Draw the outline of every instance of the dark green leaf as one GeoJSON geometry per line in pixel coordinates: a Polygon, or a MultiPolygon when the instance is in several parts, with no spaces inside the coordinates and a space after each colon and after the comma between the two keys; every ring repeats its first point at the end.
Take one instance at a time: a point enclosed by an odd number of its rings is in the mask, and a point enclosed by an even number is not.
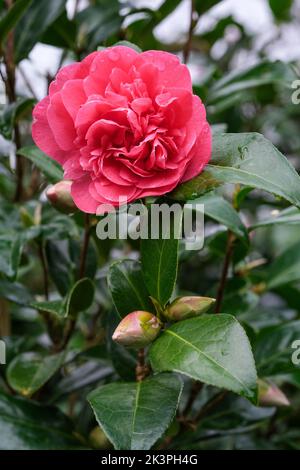
{"type": "Polygon", "coordinates": [[[76,314],[89,308],[93,302],[95,290],[94,283],[88,278],[83,278],[76,282],[69,293],[66,300],[65,310],[66,310],[65,316],[70,315],[76,314]]]}
{"type": "Polygon", "coordinates": [[[233,391],[247,398],[255,404],[257,396],[256,373],[254,361],[249,341],[243,329],[233,316],[225,314],[206,315],[177,323],[166,330],[153,344],[150,351],[150,360],[154,371],[173,371],[180,372],[188,376],[206,383],[233,391]]]}
{"type": "MultiPolygon", "coordinates": [[[[159,239],[150,238],[141,240],[141,257],[143,276],[150,295],[163,306],[167,303],[173,292],[177,276],[178,260],[178,253],[179,237],[181,233],[181,214],[180,217],[174,216],[174,221],[171,217],[165,224],[161,229],[159,235],[159,239]]],[[[149,221],[153,228],[154,221],[149,221]]]]}
{"type": "Polygon", "coordinates": [[[18,155],[19,154],[27,158],[35,164],[47,178],[51,183],[55,183],[63,179],[63,171],[60,165],[55,161],[49,157],[36,147],[34,146],[27,146],[29,147],[24,147],[18,150],[18,155]]]}
{"type": "Polygon", "coordinates": [[[17,392],[26,397],[30,397],[46,383],[57,371],[61,367],[64,357],[64,353],[57,354],[44,357],[37,353],[28,352],[21,354],[13,359],[13,360],[9,365],[7,371],[7,379],[10,386],[17,392]]]}
{"type": "Polygon", "coordinates": [[[120,5],[118,0],[112,0],[108,2],[105,0],[98,0],[97,4],[91,6],[79,12],[76,16],[76,20],[79,25],[79,37],[82,45],[83,45],[91,51],[95,50],[101,43],[120,30],[122,22],[122,18],[119,14],[120,5]]]}
{"type": "Polygon", "coordinates": [[[57,316],[62,317],[66,316],[64,304],[62,300],[56,300],[52,301],[32,302],[28,305],[31,307],[40,311],[47,312],[53,314],[57,316]]]}
{"type": "Polygon", "coordinates": [[[254,350],[258,373],[260,377],[266,377],[281,374],[287,372],[292,372],[296,370],[296,366],[292,361],[292,356],[295,351],[292,347],[293,342],[300,339],[300,320],[294,321],[265,328],[260,331],[254,346],[254,350]]]}
{"type": "Polygon", "coordinates": [[[204,204],[204,213],[211,218],[224,225],[231,231],[239,238],[248,244],[249,240],[247,231],[238,214],[232,206],[222,197],[217,195],[211,194],[206,195],[191,201],[187,201],[188,204],[204,204]]]}
{"type": "Polygon", "coordinates": [[[290,18],[290,12],[293,4],[293,0],[284,0],[286,1],[278,0],[269,0],[269,4],[272,11],[276,19],[282,21],[288,21],[290,18]]]}
{"type": "Polygon", "coordinates": [[[71,423],[57,408],[51,407],[44,407],[31,401],[7,395],[0,392],[0,429],[6,432],[1,432],[0,447],[1,450],[40,450],[77,449],[81,447],[80,441],[75,437],[71,423]]]}
{"type": "Polygon", "coordinates": [[[132,260],[124,260],[122,261],[117,261],[110,266],[108,277],[108,284],[112,297],[114,303],[121,317],[123,317],[136,310],[152,311],[153,307],[143,280],[140,263],[132,260]]]}
{"type": "Polygon", "coordinates": [[[182,384],[177,376],[170,374],[161,374],[145,380],[141,382],[127,383],[116,383],[103,386],[93,391],[88,398],[96,416],[98,422],[114,445],[116,449],[125,450],[148,450],[164,433],[170,424],[175,414],[178,404],[182,388],[182,384]]]}
{"type": "Polygon", "coordinates": [[[31,302],[30,305],[31,307],[41,311],[49,312],[60,317],[66,317],[69,315],[75,315],[80,312],[88,309],[91,305],[93,301],[95,288],[93,283],[89,278],[84,278],[77,281],[71,289],[68,294],[64,300],[60,300],[37,302],[31,302]]]}
{"type": "Polygon", "coordinates": [[[74,267],[68,254],[68,246],[67,241],[55,241],[49,240],[46,245],[46,252],[47,260],[49,271],[51,278],[58,290],[61,295],[65,296],[73,283],[74,283],[74,278],[73,267],[74,267]]]}
{"type": "Polygon", "coordinates": [[[0,45],[6,37],[9,32],[14,28],[30,5],[33,0],[17,0],[1,19],[0,22],[0,45]]]}
{"type": "Polygon", "coordinates": [[[175,198],[181,200],[193,199],[217,187],[222,184],[229,183],[243,184],[250,187],[257,188],[267,191],[288,201],[294,205],[300,208],[300,179],[295,170],[286,158],[266,139],[262,135],[255,133],[244,133],[242,134],[223,134],[215,136],[213,144],[213,155],[210,163],[201,174],[192,180],[182,184],[170,195],[175,198]]]}
{"type": "Polygon", "coordinates": [[[33,0],[30,6],[19,22],[15,31],[15,59],[17,63],[28,56],[29,53],[42,36],[47,29],[61,14],[64,10],[65,6],[65,0],[51,0],[51,3],[47,0],[33,0]]]}

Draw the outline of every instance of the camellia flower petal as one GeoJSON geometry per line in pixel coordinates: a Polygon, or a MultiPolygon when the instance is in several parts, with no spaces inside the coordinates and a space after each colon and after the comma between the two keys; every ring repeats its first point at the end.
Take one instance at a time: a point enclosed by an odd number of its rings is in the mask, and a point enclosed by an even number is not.
{"type": "Polygon", "coordinates": [[[49,95],[38,103],[33,112],[34,120],[32,130],[33,139],[38,147],[63,166],[65,178],[72,181],[72,197],[78,208],[87,213],[97,213],[104,203],[118,208],[120,201],[128,203],[142,197],[161,195],[171,191],[180,183],[192,178],[201,172],[209,160],[211,153],[211,131],[206,119],[205,109],[200,99],[193,95],[190,75],[188,69],[175,55],[160,51],[150,51],[139,53],[126,46],[114,46],[91,54],[82,61],[62,68],[49,88],[49,95]]]}

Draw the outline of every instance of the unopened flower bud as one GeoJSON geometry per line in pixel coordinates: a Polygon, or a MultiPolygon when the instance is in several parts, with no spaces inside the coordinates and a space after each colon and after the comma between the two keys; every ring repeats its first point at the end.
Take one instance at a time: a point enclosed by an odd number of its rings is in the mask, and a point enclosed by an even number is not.
{"type": "Polygon", "coordinates": [[[154,315],[145,311],[135,311],[124,317],[114,332],[112,339],[120,344],[124,346],[135,348],[143,348],[152,342],[157,336],[161,328],[161,324],[158,318],[154,315]]]}
{"type": "Polygon", "coordinates": [[[164,312],[164,316],[169,320],[173,321],[177,321],[193,317],[200,314],[205,313],[215,302],[214,298],[195,296],[186,296],[184,297],[180,297],[176,299],[168,306],[164,312]]]}
{"type": "Polygon", "coordinates": [[[66,180],[62,180],[49,188],[46,193],[48,199],[55,208],[59,211],[68,214],[73,213],[78,210],[73,200],[71,195],[71,191],[72,181],[66,180]]]}
{"type": "Polygon", "coordinates": [[[258,380],[259,402],[259,406],[289,406],[290,402],[286,396],[275,384],[267,382],[262,380],[258,380]]]}

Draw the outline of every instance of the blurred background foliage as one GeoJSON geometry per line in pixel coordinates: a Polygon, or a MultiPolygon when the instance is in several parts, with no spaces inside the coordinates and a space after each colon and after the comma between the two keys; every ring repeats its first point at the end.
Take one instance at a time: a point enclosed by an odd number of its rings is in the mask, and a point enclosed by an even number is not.
{"type": "MultiPolygon", "coordinates": [[[[87,262],[86,275],[95,281],[96,290],[88,306],[80,308],[78,326],[68,345],[67,354],[48,367],[49,374],[29,390],[22,386],[22,375],[32,364],[43,367],[48,348],[62,327],[62,319],[53,324],[51,312],[40,314],[31,303],[44,300],[58,301],[73,289],[80,263],[79,256],[84,224],[84,215],[65,216],[55,211],[46,200],[44,191],[48,184],[57,180],[56,168],[23,159],[21,170],[15,153],[22,147],[32,144],[30,130],[32,105],[46,94],[48,85],[62,65],[81,59],[95,49],[122,41],[135,42],[142,50],[161,49],[178,54],[190,67],[195,91],[203,100],[215,134],[222,132],[261,132],[285,154],[296,168],[300,168],[300,106],[292,103],[292,82],[300,77],[299,31],[300,27],[300,2],[296,0],[254,0],[250,1],[182,0],[132,1],[104,0],[20,0],[16,2],[1,0],[0,5],[1,82],[0,89],[0,336],[7,339],[7,366],[0,366],[0,448],[109,448],[110,444],[98,428],[85,398],[94,385],[133,375],[136,358],[110,341],[115,322],[106,283],[107,268],[113,259],[138,257],[137,244],[117,240],[100,243],[92,229],[87,262]],[[16,188],[16,176],[22,171],[22,187],[16,188]],[[8,15],[6,6],[13,7],[8,15]],[[48,277],[45,281],[45,263],[48,277]]],[[[278,212],[286,209],[286,203],[262,192],[245,189],[238,194],[234,204],[243,222],[250,230],[251,247],[236,242],[234,258],[222,311],[236,315],[245,327],[253,345],[260,375],[278,385],[288,398],[290,407],[255,407],[243,399],[230,395],[206,414],[196,428],[178,432],[175,423],[168,432],[167,445],[172,449],[300,449],[300,369],[291,363],[291,341],[300,338],[300,212],[296,209],[278,212]]],[[[226,244],[226,225],[213,213],[207,217],[205,248],[199,252],[185,252],[182,247],[177,294],[215,295],[226,244]]],[[[196,410],[210,400],[215,391],[207,385],[193,405],[196,410]]],[[[234,188],[226,186],[218,190],[218,195],[232,202],[234,188]]]]}

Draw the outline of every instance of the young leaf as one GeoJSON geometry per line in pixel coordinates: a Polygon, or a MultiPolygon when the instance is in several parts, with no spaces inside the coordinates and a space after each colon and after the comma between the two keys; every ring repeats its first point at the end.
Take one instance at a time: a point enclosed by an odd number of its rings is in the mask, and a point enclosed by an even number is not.
{"type": "Polygon", "coordinates": [[[7,371],[7,379],[10,386],[17,392],[26,397],[30,397],[46,383],[57,371],[61,367],[64,357],[64,353],[57,354],[44,357],[37,353],[30,352],[21,354],[14,358],[12,362],[9,365],[7,371]]]}
{"type": "Polygon", "coordinates": [[[132,260],[124,260],[113,263],[110,267],[108,277],[108,286],[110,290],[114,304],[121,317],[125,317],[128,314],[136,310],[153,311],[153,306],[149,298],[149,293],[148,293],[143,280],[140,263],[132,260]]]}
{"type": "Polygon", "coordinates": [[[170,424],[176,412],[182,389],[182,382],[176,375],[168,374],[161,374],[140,382],[128,383],[114,383],[102,386],[90,393],[88,399],[93,409],[98,422],[114,445],[117,450],[149,450],[164,433],[170,424]]]}
{"type": "MultiPolygon", "coordinates": [[[[145,283],[151,296],[163,306],[167,303],[173,292],[177,276],[179,236],[181,232],[181,217],[174,217],[174,221],[170,218],[169,224],[161,228],[158,239],[150,238],[141,240],[141,254],[142,270],[145,283]],[[171,231],[168,233],[168,228],[171,231]]],[[[153,221],[149,222],[153,224],[153,221]]]]}
{"type": "Polygon", "coordinates": [[[36,147],[34,146],[28,146],[26,147],[22,147],[17,153],[27,158],[35,164],[39,169],[47,178],[51,183],[55,183],[63,179],[63,171],[60,165],[55,161],[49,157],[36,147]]]}
{"type": "Polygon", "coordinates": [[[247,398],[255,404],[257,397],[256,373],[254,361],[249,341],[244,330],[233,316],[225,314],[217,315],[205,315],[180,322],[167,329],[153,344],[150,350],[150,359],[152,367],[156,372],[169,371],[176,371],[206,383],[233,391],[247,398]]]}
{"type": "Polygon", "coordinates": [[[213,148],[212,159],[203,172],[195,178],[179,186],[171,195],[173,198],[184,201],[195,198],[225,183],[239,183],[254,188],[258,188],[271,193],[288,201],[292,204],[300,208],[300,179],[296,171],[285,157],[266,139],[261,135],[257,133],[242,133],[240,134],[226,134],[216,135],[213,142],[213,148]]]}

